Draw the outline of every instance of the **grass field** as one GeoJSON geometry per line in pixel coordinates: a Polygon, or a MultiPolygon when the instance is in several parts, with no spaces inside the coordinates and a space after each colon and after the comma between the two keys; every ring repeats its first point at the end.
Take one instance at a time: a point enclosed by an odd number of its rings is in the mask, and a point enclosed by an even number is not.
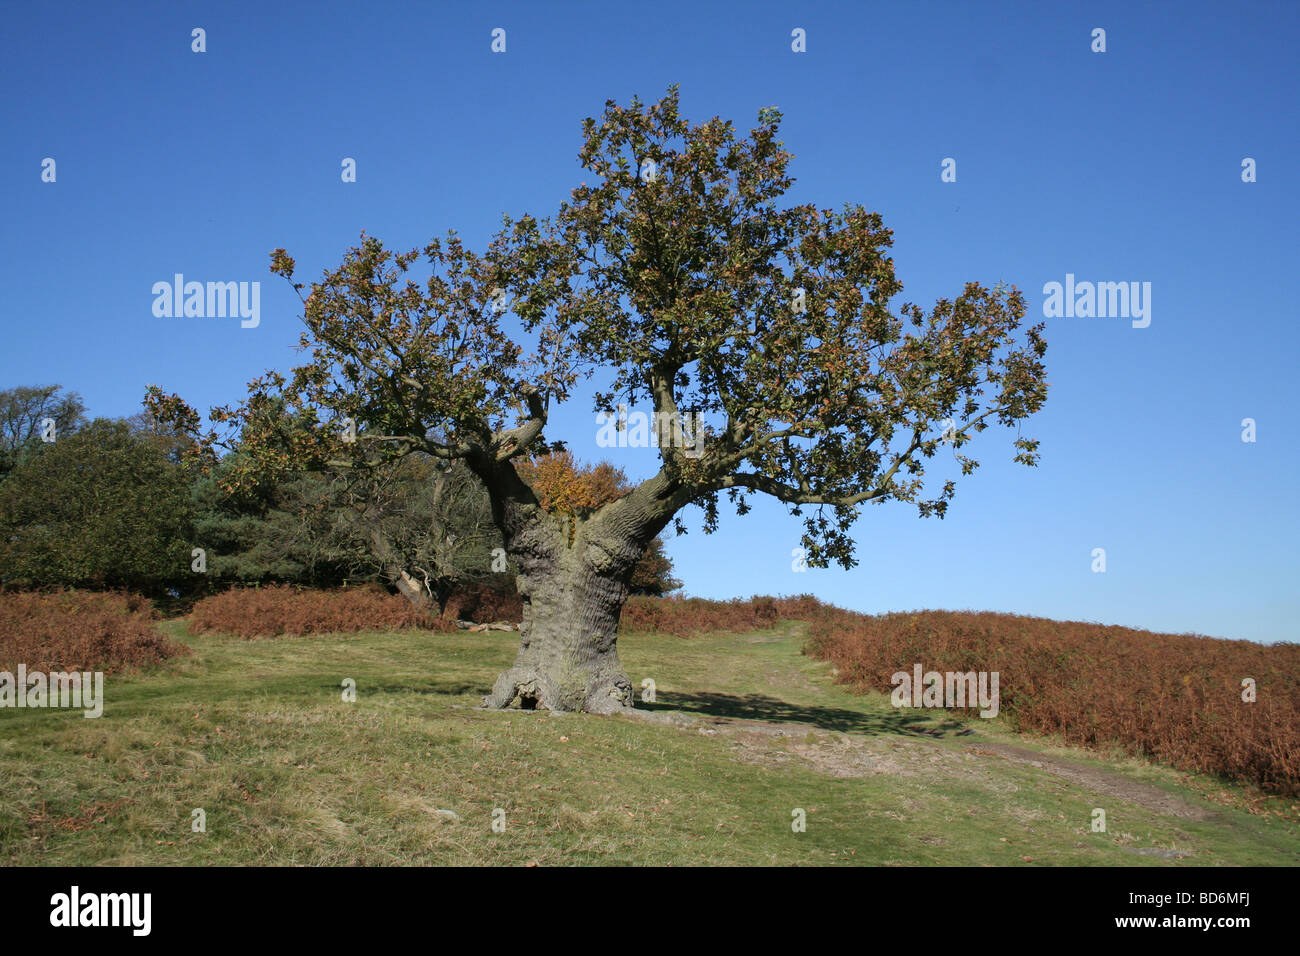
{"type": "Polygon", "coordinates": [[[518,646],[515,633],[370,633],[256,640],[189,634],[182,620],[159,625],[195,651],[150,673],[107,678],[104,717],[87,721],[78,711],[0,710],[0,863],[8,865],[376,864],[905,865],[1294,865],[1300,862],[1300,810],[1293,801],[1127,758],[1111,759],[1008,733],[997,720],[952,720],[943,712],[895,710],[883,694],[855,695],[832,683],[830,665],[801,655],[805,625],[787,623],[768,631],[691,638],[629,633],[619,642],[623,662],[635,685],[652,678],[658,697],[638,719],[480,711],[475,705],[518,646]],[[1107,832],[1091,832],[1096,808],[1106,811],[1107,832]],[[342,701],[344,678],[355,680],[357,702],[342,701]],[[205,811],[207,832],[192,832],[194,809],[205,811]],[[792,829],[796,809],[807,817],[803,833],[792,829]]]}

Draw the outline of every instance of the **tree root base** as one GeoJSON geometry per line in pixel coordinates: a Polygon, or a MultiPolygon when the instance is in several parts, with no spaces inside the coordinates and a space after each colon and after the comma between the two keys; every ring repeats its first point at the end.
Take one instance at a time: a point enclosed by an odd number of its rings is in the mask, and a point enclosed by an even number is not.
{"type": "Polygon", "coordinates": [[[524,673],[513,667],[499,677],[491,693],[484,697],[481,709],[507,709],[517,702],[521,710],[544,710],[560,713],[587,713],[603,715],[626,713],[633,710],[634,696],[630,682],[625,676],[602,677],[594,674],[594,679],[580,687],[563,690],[553,681],[535,671],[524,673]]]}

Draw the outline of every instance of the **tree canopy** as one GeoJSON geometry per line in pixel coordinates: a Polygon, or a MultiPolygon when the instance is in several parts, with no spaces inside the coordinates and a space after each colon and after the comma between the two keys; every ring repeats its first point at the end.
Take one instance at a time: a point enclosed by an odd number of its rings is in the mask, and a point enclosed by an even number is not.
{"type": "MultiPolygon", "coordinates": [[[[979,465],[964,449],[972,436],[992,423],[1015,427],[1045,401],[1042,324],[1020,331],[1026,302],[1014,287],[972,284],[927,311],[909,303],[890,309],[901,288],[888,253],[893,237],[878,215],[854,204],[835,211],[780,203],[792,183],[776,108],[764,109],[747,137],[718,117],[693,126],[679,115],[676,88],[654,105],[607,103],[602,118],[584,120],[580,160],[591,175],[551,219],[510,218],[482,254],[468,250],[454,232],[419,249],[395,254],[368,235],[306,292],[302,345],[312,360],[286,376],[273,371],[251,384],[249,398],[238,408],[217,410],[214,421],[247,424],[277,396],[302,413],[299,431],[263,434],[258,468],[286,467],[290,461],[357,463],[419,450],[436,458],[502,461],[549,449],[545,432],[549,407],[566,399],[577,380],[602,370],[610,381],[597,398],[597,411],[645,400],[667,417],[693,411],[706,424],[707,451],[697,460],[672,447],[661,449],[663,477],[672,482],[674,513],[688,502],[704,507],[706,529],[715,526],[720,492],[743,512],[751,493],[767,493],[797,508],[817,506],[804,522],[810,564],[853,564],[848,528],[865,502],[912,501],[923,515],[943,515],[956,489],[953,480],[927,490],[924,464],[948,439],[966,474],[979,465]],[[505,312],[516,316],[521,334],[511,338],[505,312]],[[417,281],[412,268],[422,259],[429,273],[417,281]]],[[[1034,464],[1038,442],[1016,434],[1016,461],[1034,464]]],[[[297,266],[284,250],[274,252],[271,270],[292,280],[297,266]]],[[[155,392],[154,399],[199,420],[183,403],[155,392]]]]}
{"type": "Polygon", "coordinates": [[[0,583],[29,586],[72,585],[87,587],[125,587],[152,595],[193,578],[190,567],[192,513],[189,500],[190,474],[174,458],[168,441],[132,429],[127,422],[97,419],[85,427],[55,440],[18,464],[0,485],[0,583]]]}
{"type": "Polygon", "coordinates": [[[1015,429],[1014,460],[1035,465],[1039,446],[1018,427],[1046,401],[1043,324],[1023,328],[1026,302],[1015,286],[970,284],[927,310],[904,301],[889,253],[893,237],[878,215],[855,203],[833,210],[786,202],[791,156],[779,138],[780,110],[764,107],[747,135],[718,117],[693,125],[681,116],[676,87],[654,104],[607,102],[602,116],[584,120],[579,160],[589,175],[548,215],[505,216],[495,238],[475,252],[454,231],[417,249],[395,253],[367,234],[314,283],[295,282],[296,263],[284,248],[271,253],[271,271],[290,280],[303,302],[305,364],[256,379],[240,405],[211,411],[212,429],[182,400],[151,387],[148,400],[155,412],[195,436],[194,455],[211,455],[232,429],[242,434],[245,470],[229,476],[233,484],[297,467],[363,469],[413,454],[463,463],[485,485],[506,549],[519,566],[526,620],[519,658],[488,699],[500,707],[517,698],[560,709],[631,707],[630,687],[614,653],[614,632],[633,568],[651,541],[690,504],[702,507],[704,530],[716,530],[722,495],[742,515],[755,492],[775,497],[803,517],[808,564],[855,564],[850,528],[866,503],[908,502],[923,516],[943,517],[957,487],[954,478],[930,485],[925,464],[947,447],[965,475],[979,466],[967,445],[991,424],[1015,429]],[[551,409],[595,375],[597,412],[647,402],[661,428],[657,472],[593,509],[548,510],[515,464],[563,447],[547,430],[551,409]],[[282,403],[291,415],[267,414],[282,403]]]}
{"type": "Polygon", "coordinates": [[[0,391],[0,479],[6,476],[18,462],[34,451],[45,441],[68,435],[85,424],[84,407],[80,396],[75,392],[65,392],[60,385],[21,386],[0,391]]]}

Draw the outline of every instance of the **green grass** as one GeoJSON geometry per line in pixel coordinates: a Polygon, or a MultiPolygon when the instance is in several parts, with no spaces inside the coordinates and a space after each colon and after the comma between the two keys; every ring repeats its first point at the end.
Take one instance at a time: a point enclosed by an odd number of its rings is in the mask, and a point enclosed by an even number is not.
{"type": "Polygon", "coordinates": [[[107,679],[104,717],[92,721],[67,710],[0,710],[0,862],[7,864],[193,865],[198,864],[522,864],[1215,865],[1300,863],[1300,829],[1294,805],[1237,786],[1120,757],[1110,759],[1012,735],[997,721],[955,720],[943,712],[894,710],[885,695],[856,696],[832,683],[829,665],[801,656],[802,625],[790,624],[769,632],[684,639],[632,633],[619,646],[633,684],[652,677],[658,689],[650,720],[476,710],[479,699],[516,652],[516,634],[372,633],[253,641],[188,634],[180,621],[163,627],[196,651],[157,672],[107,679]],[[1041,755],[1043,767],[989,750],[1008,743],[1041,755]],[[1107,833],[1090,832],[1093,808],[1107,811],[1107,833]],[[358,702],[342,702],[342,680],[356,680],[358,702]],[[206,833],[191,832],[191,810],[206,812],[206,833]],[[791,831],[794,809],[806,811],[806,832],[791,831]],[[1183,816],[1157,805],[1161,794],[1173,797],[1183,816]],[[505,811],[505,832],[491,829],[495,809],[505,811]],[[1051,771],[1063,761],[1075,777],[1051,771]]]}

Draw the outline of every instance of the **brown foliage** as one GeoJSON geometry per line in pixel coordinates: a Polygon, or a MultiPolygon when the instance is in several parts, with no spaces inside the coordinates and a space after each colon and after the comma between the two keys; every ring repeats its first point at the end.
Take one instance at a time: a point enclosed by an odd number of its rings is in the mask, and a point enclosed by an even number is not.
{"type": "Polygon", "coordinates": [[[861,690],[892,691],[890,676],[920,663],[927,672],[999,671],[1001,711],[1019,730],[1058,735],[1070,744],[1117,748],[1179,768],[1251,781],[1272,792],[1300,795],[1300,644],[1269,645],[993,613],[929,611],[868,616],[826,606],[810,616],[810,652],[837,665],[840,681],[861,690]],[[1257,681],[1257,702],[1242,701],[1242,679],[1257,681]]]}
{"type": "Polygon", "coordinates": [[[518,623],[522,620],[522,599],[514,587],[515,583],[511,580],[499,587],[483,584],[457,591],[448,600],[443,616],[447,620],[468,620],[481,623],[503,622],[518,623]]]}
{"type": "Polygon", "coordinates": [[[20,662],[32,671],[98,671],[112,673],[155,665],[172,656],[188,654],[190,649],[164,638],[155,625],[159,616],[149,600],[135,594],[68,590],[57,592],[0,592],[0,669],[14,671],[20,662]]]}
{"type": "Polygon", "coordinates": [[[405,597],[386,593],[380,588],[355,588],[332,590],[306,590],[283,585],[234,589],[204,599],[196,604],[190,619],[190,628],[198,633],[217,632],[249,638],[267,636],[366,631],[386,631],[413,628],[447,630],[449,626],[431,612],[417,608],[405,597]]]}
{"type": "Polygon", "coordinates": [[[587,514],[620,497],[632,488],[623,470],[605,462],[592,466],[580,464],[569,451],[558,451],[528,459],[518,459],[515,463],[516,472],[535,491],[543,508],[554,513],[573,515],[587,514]]]}
{"type": "Polygon", "coordinates": [[[710,632],[738,632],[772,627],[780,619],[800,619],[822,605],[814,598],[806,595],[795,598],[754,597],[746,600],[737,598],[725,601],[677,597],[630,597],[624,607],[620,621],[620,632],[652,632],[684,637],[710,632]]]}
{"type": "MultiPolygon", "coordinates": [[[[543,508],[553,513],[583,518],[631,491],[633,487],[623,470],[607,462],[590,465],[581,464],[567,449],[515,460],[515,468],[522,480],[532,488],[543,508]]],[[[664,552],[662,539],[657,537],[649,545],[633,570],[629,586],[632,592],[656,594],[672,591],[681,586],[679,581],[672,577],[672,562],[664,552]]],[[[570,536],[577,528],[570,525],[570,536]]]]}

